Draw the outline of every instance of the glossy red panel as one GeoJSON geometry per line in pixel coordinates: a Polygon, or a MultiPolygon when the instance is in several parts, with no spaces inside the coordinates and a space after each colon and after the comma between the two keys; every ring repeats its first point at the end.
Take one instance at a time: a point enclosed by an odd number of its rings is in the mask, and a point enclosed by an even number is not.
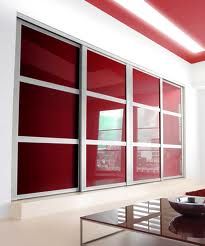
{"type": "Polygon", "coordinates": [[[134,165],[133,169],[134,179],[136,181],[140,180],[155,179],[160,177],[160,152],[159,148],[154,148],[138,147],[134,147],[133,152],[133,163],[134,165]]]}
{"type": "Polygon", "coordinates": [[[124,182],[125,182],[125,178],[126,174],[125,168],[126,164],[125,165],[126,159],[126,152],[125,147],[121,146],[111,146],[97,145],[99,146],[91,145],[87,145],[87,157],[86,178],[87,186],[95,186],[109,184],[124,182]]]}
{"type": "Polygon", "coordinates": [[[18,150],[18,194],[25,194],[39,192],[48,191],[71,188],[77,187],[78,177],[78,145],[51,144],[22,143],[19,143],[18,150]]]}
{"type": "Polygon", "coordinates": [[[126,129],[125,122],[125,117],[126,113],[125,112],[125,107],[127,107],[123,104],[118,103],[110,101],[100,99],[92,97],[87,97],[87,139],[102,140],[106,140],[125,141],[125,133],[126,129]]]}
{"type": "Polygon", "coordinates": [[[59,40],[50,36],[34,30],[29,28],[25,26],[22,26],[22,31],[21,54],[21,75],[41,80],[71,87],[78,88],[78,84],[79,48],[65,42],[59,40]]]}
{"type": "Polygon", "coordinates": [[[181,143],[181,118],[175,116],[167,115],[164,114],[164,144],[171,144],[180,145],[181,143]]]}
{"type": "Polygon", "coordinates": [[[28,84],[24,83],[21,83],[20,88],[20,96],[19,119],[19,135],[24,136],[50,137],[69,138],[78,138],[78,95],[68,93],[51,89],[28,84]]]}
{"type": "Polygon", "coordinates": [[[182,161],[182,153],[181,149],[164,149],[164,177],[168,177],[182,175],[181,171],[182,161]]]}
{"type": "Polygon", "coordinates": [[[137,107],[133,107],[133,141],[136,142],[154,143],[158,143],[160,142],[159,123],[159,112],[147,109],[137,107]]]}
{"type": "Polygon", "coordinates": [[[160,93],[160,81],[159,79],[147,74],[137,70],[133,70],[133,101],[139,103],[151,106],[154,106],[159,107],[160,93]]]}
{"type": "Polygon", "coordinates": [[[100,93],[111,96],[120,98],[125,99],[126,91],[126,66],[113,60],[106,57],[98,54],[91,51],[88,51],[87,58],[87,89],[94,92],[100,93]]]}
{"type": "Polygon", "coordinates": [[[163,106],[164,110],[170,111],[178,113],[182,112],[181,111],[181,88],[172,85],[168,83],[163,82],[163,106]]]}

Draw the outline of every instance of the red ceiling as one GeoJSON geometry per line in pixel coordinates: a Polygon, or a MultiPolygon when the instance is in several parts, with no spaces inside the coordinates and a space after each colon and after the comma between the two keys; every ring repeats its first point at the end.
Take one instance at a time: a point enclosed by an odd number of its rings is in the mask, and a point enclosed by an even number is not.
{"type": "MultiPolygon", "coordinates": [[[[205,0],[145,0],[161,13],[177,25],[181,29],[196,41],[204,47],[205,47],[205,23],[204,25],[205,17],[205,0]]],[[[150,39],[162,46],[191,63],[199,62],[205,60],[205,52],[194,54],[188,51],[178,44],[170,39],[165,35],[161,33],[154,28],[148,24],[144,22],[139,18],[133,14],[111,0],[85,0],[118,20],[135,30],[141,33],[150,39]]]]}

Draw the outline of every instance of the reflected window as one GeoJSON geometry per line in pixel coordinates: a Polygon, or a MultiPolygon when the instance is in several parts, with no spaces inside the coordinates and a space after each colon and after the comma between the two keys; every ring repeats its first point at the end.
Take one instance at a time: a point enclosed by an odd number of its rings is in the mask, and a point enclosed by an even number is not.
{"type": "Polygon", "coordinates": [[[135,219],[134,224],[134,229],[140,230],[143,231],[158,233],[160,233],[160,216],[155,216],[157,217],[151,218],[147,217],[147,216],[160,213],[160,200],[150,200],[152,201],[137,203],[137,204],[133,206],[133,218],[135,219]]]}
{"type": "Polygon", "coordinates": [[[160,153],[159,148],[149,148],[143,147],[145,148],[139,147],[134,147],[134,180],[139,180],[152,179],[159,178],[160,176],[160,153]]]}
{"type": "Polygon", "coordinates": [[[100,145],[97,146],[93,145],[88,145],[87,148],[87,186],[92,186],[99,185],[116,183],[125,182],[125,147],[123,146],[100,145]]]}
{"type": "Polygon", "coordinates": [[[98,139],[101,140],[105,139],[108,140],[112,140],[121,141],[122,137],[122,133],[123,117],[123,109],[114,109],[116,110],[112,110],[100,111],[99,120],[99,128],[98,139]]]}
{"type": "Polygon", "coordinates": [[[160,142],[159,125],[159,113],[160,112],[147,109],[136,107],[134,107],[133,112],[133,126],[134,130],[133,135],[133,141],[136,142],[155,143],[159,143],[160,142]]]}
{"type": "Polygon", "coordinates": [[[116,141],[125,141],[126,129],[125,114],[126,116],[126,106],[127,105],[116,102],[101,99],[93,97],[87,97],[87,139],[101,140],[116,141]]]}
{"type": "Polygon", "coordinates": [[[96,170],[113,171],[121,171],[121,146],[109,146],[99,145],[97,149],[97,163],[96,170]]]}

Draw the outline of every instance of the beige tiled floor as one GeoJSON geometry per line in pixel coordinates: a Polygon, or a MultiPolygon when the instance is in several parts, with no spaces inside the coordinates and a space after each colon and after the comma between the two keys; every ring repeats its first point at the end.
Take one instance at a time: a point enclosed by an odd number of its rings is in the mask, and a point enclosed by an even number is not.
{"type": "MultiPolygon", "coordinates": [[[[0,245],[3,246],[69,246],[80,246],[80,216],[101,211],[102,211],[104,207],[106,211],[108,208],[105,200],[104,205],[98,206],[82,209],[80,211],[69,211],[52,215],[47,216],[21,220],[0,220],[0,245]]],[[[142,246],[160,246],[159,241],[149,239],[143,240],[143,244],[141,241],[143,236],[139,236],[136,240],[141,242],[139,245],[142,246]]],[[[150,194],[155,192],[156,197],[160,195],[164,196],[163,192],[155,189],[154,191],[150,190],[150,194]]],[[[193,189],[200,188],[203,186],[193,185],[193,189]]],[[[183,188],[180,184],[181,189],[186,189],[186,183],[185,181],[183,188]]],[[[163,246],[173,245],[169,243],[166,244],[162,243],[163,246]]],[[[114,246],[111,241],[105,245],[112,245],[114,246]]],[[[95,245],[101,246],[100,241],[95,245]]],[[[177,188],[169,184],[173,187],[173,192],[177,188]]],[[[188,188],[190,191],[191,187],[190,183],[188,188]]],[[[179,187],[177,187],[179,193],[180,191],[179,187]]],[[[144,200],[148,199],[148,196],[146,199],[144,196],[144,200]]],[[[123,242],[123,238],[121,241],[123,242]]]]}

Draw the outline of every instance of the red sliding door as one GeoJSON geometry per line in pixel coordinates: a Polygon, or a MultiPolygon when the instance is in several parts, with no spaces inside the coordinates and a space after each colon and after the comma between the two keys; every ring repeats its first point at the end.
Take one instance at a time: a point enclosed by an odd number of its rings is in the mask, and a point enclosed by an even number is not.
{"type": "Polygon", "coordinates": [[[48,32],[38,31],[23,25],[21,36],[21,51],[20,74],[21,78],[19,96],[19,133],[18,156],[18,172],[17,195],[68,189],[78,187],[78,127],[79,81],[78,77],[79,71],[79,49],[76,45],[66,41],[59,37],[48,32]]]}
{"type": "Polygon", "coordinates": [[[172,84],[164,80],[163,85],[163,107],[164,111],[163,120],[164,127],[163,131],[164,137],[164,157],[163,155],[164,165],[163,169],[164,171],[164,177],[173,177],[182,175],[182,115],[181,104],[182,97],[181,99],[182,90],[179,86],[172,84]]]}
{"type": "Polygon", "coordinates": [[[133,138],[133,143],[135,147],[133,147],[133,177],[134,181],[138,181],[154,179],[160,179],[160,142],[161,144],[160,134],[160,82],[159,78],[153,77],[153,76],[138,70],[134,69],[133,72],[133,138]]]}
{"type": "Polygon", "coordinates": [[[107,57],[88,50],[87,59],[87,138],[87,147],[86,151],[87,155],[86,166],[86,183],[87,187],[105,185],[110,185],[118,183],[126,182],[126,147],[121,145],[126,142],[126,101],[124,100],[126,97],[126,66],[107,57]]]}

